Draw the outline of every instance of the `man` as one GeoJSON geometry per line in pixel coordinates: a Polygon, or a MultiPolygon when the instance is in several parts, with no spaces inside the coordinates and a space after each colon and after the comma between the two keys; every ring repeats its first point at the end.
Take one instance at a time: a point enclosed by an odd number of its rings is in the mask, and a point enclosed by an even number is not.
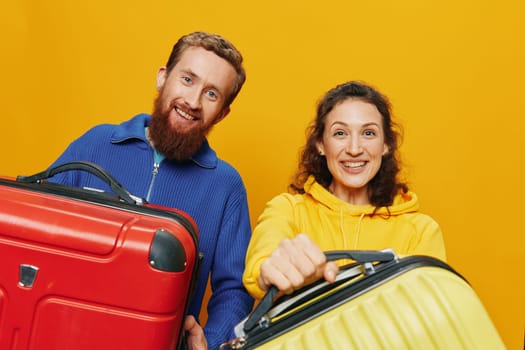
{"type": "MultiPolygon", "coordinates": [[[[233,326],[249,313],[254,302],[242,285],[245,254],[251,232],[245,187],[237,171],[227,163],[219,159],[209,145],[206,137],[213,126],[227,116],[231,104],[244,84],[245,76],[241,55],[233,45],[220,36],[202,32],[195,32],[182,37],[174,46],[166,66],[160,68],[157,77],[158,96],[155,101],[152,115],[140,114],[119,125],[97,125],[73,142],[52,166],[74,160],[85,160],[95,162],[107,170],[132,194],[144,198],[149,202],[183,210],[195,219],[200,232],[199,249],[204,255],[196,288],[185,324],[189,349],[215,349],[224,341],[233,337],[233,326]],[[213,292],[208,303],[208,320],[203,331],[197,321],[206,287],[209,276],[213,292]]],[[[76,186],[107,188],[100,180],[81,171],[58,174],[51,180],[76,186]]]]}

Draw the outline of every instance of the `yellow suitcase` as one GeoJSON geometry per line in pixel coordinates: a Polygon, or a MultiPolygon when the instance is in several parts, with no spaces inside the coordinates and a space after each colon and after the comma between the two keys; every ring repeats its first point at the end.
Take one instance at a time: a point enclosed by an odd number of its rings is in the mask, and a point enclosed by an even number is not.
{"type": "Polygon", "coordinates": [[[221,350],[238,349],[276,350],[321,349],[444,349],[448,350],[465,349],[506,349],[495,327],[478,297],[465,279],[447,264],[435,258],[424,256],[411,256],[399,258],[391,250],[381,251],[339,251],[326,253],[329,261],[343,258],[358,261],[342,268],[334,284],[319,281],[274,302],[276,291],[273,287],[247,318],[236,327],[236,338],[222,345],[221,350]]]}

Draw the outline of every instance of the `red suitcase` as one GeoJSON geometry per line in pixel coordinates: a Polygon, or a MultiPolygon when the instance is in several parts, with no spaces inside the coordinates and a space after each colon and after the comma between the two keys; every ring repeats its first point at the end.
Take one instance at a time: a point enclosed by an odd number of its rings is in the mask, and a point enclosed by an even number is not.
{"type": "Polygon", "coordinates": [[[192,219],[183,212],[146,204],[136,204],[141,201],[130,194],[102,169],[90,163],[75,162],[29,177],[20,177],[16,179],[0,178],[0,349],[19,350],[36,350],[65,349],[70,350],[131,349],[177,349],[183,342],[182,326],[196,278],[199,261],[197,228],[192,219]],[[111,194],[53,184],[41,180],[72,168],[90,172],[107,182],[115,193],[111,194]]]}

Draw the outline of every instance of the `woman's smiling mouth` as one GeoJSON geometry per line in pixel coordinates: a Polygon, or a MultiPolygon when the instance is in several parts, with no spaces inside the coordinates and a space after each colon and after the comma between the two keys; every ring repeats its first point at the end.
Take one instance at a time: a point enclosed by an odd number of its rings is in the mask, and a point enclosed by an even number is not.
{"type": "Polygon", "coordinates": [[[362,161],[358,162],[342,162],[343,166],[346,168],[359,168],[365,166],[366,162],[365,161],[362,161]]]}

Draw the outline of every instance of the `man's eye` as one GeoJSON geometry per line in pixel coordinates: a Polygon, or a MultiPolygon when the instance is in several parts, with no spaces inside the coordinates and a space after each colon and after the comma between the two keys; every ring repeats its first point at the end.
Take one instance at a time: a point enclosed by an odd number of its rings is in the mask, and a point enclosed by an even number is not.
{"type": "Polygon", "coordinates": [[[183,79],[186,83],[191,83],[192,81],[192,79],[188,76],[184,76],[183,79]]]}
{"type": "Polygon", "coordinates": [[[207,92],[207,94],[210,98],[214,99],[218,99],[216,98],[218,97],[215,91],[210,90],[210,91],[207,92]]]}

